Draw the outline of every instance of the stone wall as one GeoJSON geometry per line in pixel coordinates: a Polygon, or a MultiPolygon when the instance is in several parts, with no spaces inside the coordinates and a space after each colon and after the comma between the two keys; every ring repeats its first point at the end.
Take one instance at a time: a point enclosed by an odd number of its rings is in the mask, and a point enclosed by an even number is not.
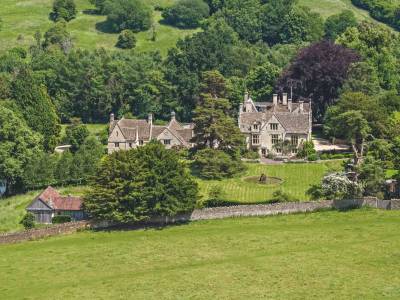
{"type": "Polygon", "coordinates": [[[242,205],[226,207],[207,208],[194,210],[190,216],[190,221],[213,219],[218,219],[232,217],[257,216],[265,216],[279,214],[286,214],[304,212],[309,212],[321,209],[328,209],[332,207],[332,201],[301,202],[295,202],[279,203],[263,205],[242,205]]]}
{"type": "Polygon", "coordinates": [[[400,199],[392,199],[391,202],[391,209],[394,210],[400,210],[400,199]]]}
{"type": "Polygon", "coordinates": [[[44,228],[32,229],[19,232],[13,233],[0,234],[0,244],[13,243],[22,241],[39,239],[45,237],[71,233],[75,232],[80,229],[84,229],[90,227],[88,221],[81,221],[79,222],[73,222],[49,226],[44,228]]]}
{"type": "MultiPolygon", "coordinates": [[[[180,222],[184,222],[238,217],[261,216],[265,216],[281,214],[299,213],[317,211],[323,209],[341,209],[358,208],[364,206],[385,209],[400,209],[400,199],[388,200],[380,200],[376,198],[362,198],[364,199],[344,200],[332,200],[305,202],[296,202],[278,203],[262,205],[241,205],[226,207],[221,207],[197,209],[190,213],[182,214],[172,217],[156,217],[146,222],[134,226],[131,228],[138,228],[153,225],[162,225],[180,222]]],[[[71,233],[75,232],[80,229],[91,228],[95,229],[111,227],[116,225],[108,222],[103,222],[95,223],[87,221],[75,222],[55,225],[44,228],[34,229],[16,233],[0,234],[0,244],[5,243],[13,243],[26,240],[32,240],[55,235],[71,233]]]]}

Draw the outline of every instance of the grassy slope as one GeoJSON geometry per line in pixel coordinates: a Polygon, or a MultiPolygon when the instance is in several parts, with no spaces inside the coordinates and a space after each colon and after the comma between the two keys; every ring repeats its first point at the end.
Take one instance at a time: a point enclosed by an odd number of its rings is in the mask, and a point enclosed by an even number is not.
{"type": "MultiPolygon", "coordinates": [[[[25,194],[11,197],[4,199],[0,198],[0,232],[4,232],[22,230],[23,226],[19,224],[19,222],[25,213],[25,207],[38,195],[39,191],[32,191],[25,194]]],[[[70,187],[66,188],[60,188],[61,193],[65,194],[65,195],[70,193],[76,195],[82,195],[85,189],[84,187],[70,187]]]]}
{"type": "Polygon", "coordinates": [[[13,245],[0,245],[0,268],[2,272],[0,290],[0,299],[254,299],[400,299],[400,237],[398,230],[400,223],[400,211],[357,210],[344,213],[330,212],[261,218],[246,218],[196,222],[191,224],[167,228],[160,230],[152,229],[148,230],[113,232],[83,232],[72,235],[13,245]]]}
{"type": "Polygon", "coordinates": [[[300,164],[265,165],[257,164],[247,164],[248,169],[243,177],[239,178],[234,178],[220,181],[210,180],[212,181],[199,180],[201,194],[207,197],[209,189],[213,186],[220,185],[224,191],[226,200],[236,201],[244,203],[249,202],[256,202],[265,201],[271,199],[273,192],[280,189],[296,198],[300,200],[306,200],[309,198],[304,194],[310,186],[320,182],[324,174],[329,171],[341,169],[341,161],[329,161],[331,162],[300,164]],[[242,178],[252,176],[259,176],[264,172],[267,176],[280,177],[283,181],[282,185],[262,185],[246,182],[242,178]]]}
{"type": "MultiPolygon", "coordinates": [[[[38,30],[43,33],[53,24],[48,18],[52,6],[53,0],[2,0],[1,5],[0,16],[3,20],[3,28],[0,32],[0,51],[19,45],[24,46],[30,45],[33,41],[33,35],[38,30]],[[17,40],[20,34],[23,39],[17,40]]],[[[118,34],[105,33],[96,29],[96,24],[104,21],[106,17],[90,14],[86,12],[94,7],[86,0],[75,0],[79,12],[77,18],[69,23],[68,27],[70,31],[75,45],[82,48],[89,49],[104,47],[110,49],[116,49],[114,46],[117,40],[118,34]]],[[[165,55],[169,47],[173,47],[178,39],[196,31],[194,30],[181,30],[168,26],[162,25],[158,23],[161,17],[160,12],[155,12],[154,17],[157,24],[157,41],[153,42],[149,40],[150,35],[148,31],[137,34],[138,40],[137,47],[138,51],[159,50],[165,55]]],[[[173,3],[173,0],[153,0],[148,2],[153,5],[157,4],[165,6],[173,3]]]]}
{"type": "Polygon", "coordinates": [[[351,0],[299,0],[300,4],[310,8],[311,10],[319,13],[325,18],[330,16],[330,15],[338,13],[346,9],[352,10],[356,16],[358,20],[365,20],[376,21],[372,19],[367,11],[360,9],[351,4],[351,0]]]}
{"type": "MultiPolygon", "coordinates": [[[[2,0],[1,5],[0,16],[3,20],[3,28],[0,32],[0,51],[16,46],[29,46],[33,41],[32,35],[38,30],[43,33],[51,26],[52,22],[48,19],[48,15],[51,10],[53,0],[2,0]],[[22,36],[20,40],[17,40],[18,36],[22,36]]],[[[102,47],[113,49],[117,39],[117,34],[104,33],[96,29],[96,24],[100,24],[105,20],[105,16],[97,16],[86,12],[94,7],[87,0],[75,0],[79,12],[77,18],[69,23],[69,28],[76,46],[87,49],[102,47]]],[[[164,55],[170,47],[173,47],[178,39],[196,31],[194,30],[181,30],[168,26],[157,23],[157,41],[153,42],[149,40],[150,35],[149,32],[142,32],[137,35],[138,37],[137,49],[141,51],[154,50],[160,50],[164,55]]],[[[357,8],[352,5],[350,0],[299,0],[300,4],[309,7],[314,11],[318,12],[324,17],[337,13],[345,9],[350,9],[354,11],[358,19],[362,20],[364,19],[373,20],[366,11],[357,8]]],[[[147,0],[152,5],[160,5],[165,6],[173,4],[174,0],[147,0]]],[[[155,21],[158,22],[161,17],[159,12],[154,12],[155,21]]]]}

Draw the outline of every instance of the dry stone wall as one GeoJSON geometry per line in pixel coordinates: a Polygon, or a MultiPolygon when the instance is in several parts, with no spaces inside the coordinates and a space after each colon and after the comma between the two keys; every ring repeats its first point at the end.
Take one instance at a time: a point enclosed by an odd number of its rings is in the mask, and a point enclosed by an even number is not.
{"type": "MultiPolygon", "coordinates": [[[[309,212],[332,208],[339,209],[358,208],[364,206],[385,209],[400,209],[400,199],[386,200],[381,200],[369,197],[369,198],[349,200],[332,200],[305,202],[294,202],[280,203],[261,205],[241,205],[226,207],[221,207],[197,209],[190,213],[182,214],[172,217],[155,217],[144,223],[135,225],[133,228],[138,228],[151,225],[162,225],[180,222],[238,217],[259,216],[266,216],[280,214],[285,214],[309,212]]],[[[32,240],[55,235],[71,233],[75,232],[80,229],[91,228],[95,229],[111,227],[116,225],[107,222],[95,223],[86,221],[67,223],[54,225],[46,228],[34,229],[16,233],[0,234],[0,244],[9,243],[13,243],[26,240],[32,240]]]]}
{"type": "Polygon", "coordinates": [[[33,240],[56,235],[72,233],[78,231],[76,230],[84,229],[89,227],[89,221],[81,221],[79,222],[73,222],[61,224],[53,225],[45,228],[33,229],[12,233],[0,234],[0,244],[13,243],[29,240],[33,240]]]}

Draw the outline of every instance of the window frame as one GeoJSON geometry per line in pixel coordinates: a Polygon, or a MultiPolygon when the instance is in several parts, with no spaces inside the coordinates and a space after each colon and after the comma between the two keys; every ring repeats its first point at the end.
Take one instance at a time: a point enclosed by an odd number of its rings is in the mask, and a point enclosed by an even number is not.
{"type": "Polygon", "coordinates": [[[260,134],[253,134],[252,137],[252,144],[255,145],[259,145],[260,143],[260,134]]]}

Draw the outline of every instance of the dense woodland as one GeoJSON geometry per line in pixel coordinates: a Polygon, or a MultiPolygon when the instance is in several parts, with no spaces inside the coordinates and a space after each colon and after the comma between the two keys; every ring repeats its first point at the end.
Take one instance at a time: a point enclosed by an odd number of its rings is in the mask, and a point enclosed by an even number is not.
{"type": "MultiPolygon", "coordinates": [[[[182,28],[202,28],[199,32],[180,40],[164,58],[157,50],[150,52],[135,51],[135,33],[152,28],[152,8],[144,0],[93,0],[97,14],[106,15],[110,30],[121,33],[118,44],[126,50],[110,51],[99,49],[88,51],[74,47],[67,23],[77,15],[74,0],[56,0],[50,15],[55,24],[46,32],[36,32],[34,42],[28,49],[12,48],[0,57],[0,177],[7,181],[10,193],[51,184],[85,183],[95,172],[95,166],[103,154],[102,139],[91,137],[81,123],[107,123],[111,111],[118,117],[126,116],[141,118],[152,112],[157,120],[168,120],[173,110],[181,121],[195,121],[199,133],[209,128],[203,117],[211,112],[215,113],[220,126],[215,126],[215,136],[221,137],[219,152],[209,155],[206,149],[199,149],[197,162],[201,164],[213,155],[233,160],[228,165],[236,169],[241,142],[237,138],[227,139],[232,135],[225,128],[234,130],[238,106],[246,89],[256,101],[270,101],[272,93],[286,91],[293,87],[295,99],[312,98],[314,122],[323,123],[325,137],[346,139],[352,146],[357,159],[368,153],[371,160],[383,162],[382,168],[400,169],[400,38],[397,32],[378,24],[366,22],[358,22],[351,11],[344,11],[325,20],[319,15],[301,6],[294,0],[221,0],[195,1],[179,0],[170,7],[155,7],[162,12],[163,22],[182,28]],[[54,147],[63,142],[74,145],[72,151],[64,154],[53,154],[54,147]],[[66,135],[61,135],[61,123],[70,124],[66,135]]],[[[209,145],[203,140],[198,140],[198,145],[209,145]]],[[[392,22],[398,21],[398,8],[392,22]]]]}

